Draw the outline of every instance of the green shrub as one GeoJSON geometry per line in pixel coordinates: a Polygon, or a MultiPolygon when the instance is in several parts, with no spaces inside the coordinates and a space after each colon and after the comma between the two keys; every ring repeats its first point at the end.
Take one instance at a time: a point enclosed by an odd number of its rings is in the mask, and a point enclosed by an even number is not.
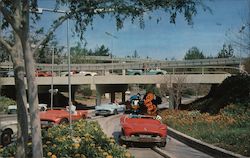
{"type": "MultiPolygon", "coordinates": [[[[114,138],[110,138],[105,135],[100,126],[96,121],[91,121],[81,120],[72,124],[72,131],[70,130],[69,125],[61,125],[50,128],[46,131],[44,130],[42,131],[43,153],[43,157],[72,157],[107,158],[113,158],[111,157],[120,158],[127,158],[132,157],[128,151],[127,153],[125,146],[120,146],[115,142],[114,138]]],[[[0,151],[0,156],[6,157],[10,157],[14,156],[15,150],[15,145],[3,148],[2,155],[0,151]]],[[[31,153],[31,143],[29,143],[29,148],[31,153]]],[[[30,157],[33,154],[29,153],[30,157]]]]}
{"type": "Polygon", "coordinates": [[[2,96],[0,96],[0,112],[6,112],[9,105],[14,105],[17,103],[15,101],[9,98],[2,96]]]}
{"type": "Polygon", "coordinates": [[[92,96],[92,91],[89,86],[80,86],[78,90],[77,91],[78,93],[82,93],[80,94],[86,97],[92,96]]]}

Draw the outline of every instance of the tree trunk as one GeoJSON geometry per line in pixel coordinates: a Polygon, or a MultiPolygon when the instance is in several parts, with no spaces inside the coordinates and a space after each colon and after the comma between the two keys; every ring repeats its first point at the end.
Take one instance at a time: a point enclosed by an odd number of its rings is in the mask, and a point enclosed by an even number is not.
{"type": "Polygon", "coordinates": [[[26,91],[25,87],[24,74],[24,65],[23,61],[18,54],[22,54],[16,50],[21,50],[20,46],[16,49],[14,49],[15,51],[13,54],[15,53],[16,57],[12,56],[13,66],[15,77],[16,96],[17,110],[18,129],[17,138],[17,152],[16,157],[19,158],[23,158],[27,157],[27,153],[28,151],[27,147],[28,137],[28,119],[27,102],[26,91]]]}
{"type": "Polygon", "coordinates": [[[29,13],[30,5],[28,0],[25,0],[23,3],[23,25],[22,33],[20,35],[23,50],[25,65],[27,81],[28,89],[29,109],[30,111],[30,118],[32,137],[32,157],[35,158],[42,158],[43,156],[42,144],[41,135],[41,129],[39,112],[38,105],[38,96],[37,85],[35,75],[35,63],[33,57],[33,52],[31,52],[29,37],[29,13]]]}

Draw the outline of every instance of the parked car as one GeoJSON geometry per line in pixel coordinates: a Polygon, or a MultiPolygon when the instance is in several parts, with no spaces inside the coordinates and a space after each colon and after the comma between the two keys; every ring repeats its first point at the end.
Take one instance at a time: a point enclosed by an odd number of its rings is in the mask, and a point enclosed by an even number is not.
{"type": "Polygon", "coordinates": [[[167,73],[167,71],[159,69],[142,70],[140,69],[128,69],[127,71],[127,75],[166,75],[167,73]]]}
{"type": "Polygon", "coordinates": [[[159,116],[155,117],[156,116],[140,115],[131,114],[127,115],[128,114],[124,115],[120,118],[121,130],[121,136],[119,137],[121,145],[122,144],[127,144],[136,142],[147,143],[156,143],[156,145],[160,147],[164,147],[166,145],[167,133],[167,126],[161,122],[158,118],[159,118],[159,116]]]}
{"type": "Polygon", "coordinates": [[[100,115],[104,116],[113,115],[119,114],[117,113],[125,111],[126,106],[123,103],[122,105],[114,103],[105,103],[107,104],[102,104],[95,107],[95,114],[96,116],[100,115]]]}
{"type": "MultiPolygon", "coordinates": [[[[17,112],[17,105],[9,105],[7,111],[8,114],[16,114],[17,112]]],[[[40,111],[46,111],[47,109],[47,104],[45,104],[41,103],[43,104],[38,104],[38,107],[40,111]]],[[[28,112],[29,110],[29,104],[27,104],[28,112]]]]}
{"type": "Polygon", "coordinates": [[[65,123],[69,123],[70,119],[70,117],[69,113],[71,112],[71,119],[72,121],[76,121],[78,120],[87,118],[87,110],[70,110],[67,108],[65,109],[56,109],[44,111],[40,112],[41,127],[44,128],[52,127],[52,126],[61,124],[65,123]]]}
{"type": "MultiPolygon", "coordinates": [[[[95,76],[98,74],[96,72],[84,71],[72,71],[70,72],[71,76],[95,76]]],[[[68,76],[68,72],[61,72],[61,76],[68,76]]]]}
{"type": "Polygon", "coordinates": [[[0,141],[1,145],[5,146],[11,143],[12,139],[17,132],[17,120],[9,120],[5,121],[1,121],[0,124],[0,141]]]}

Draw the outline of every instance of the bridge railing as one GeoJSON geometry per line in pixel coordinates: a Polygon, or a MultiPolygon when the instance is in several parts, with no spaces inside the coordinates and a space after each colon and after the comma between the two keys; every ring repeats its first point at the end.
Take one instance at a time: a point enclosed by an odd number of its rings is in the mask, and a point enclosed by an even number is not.
{"type": "MultiPolygon", "coordinates": [[[[176,73],[188,74],[189,73],[235,73],[235,70],[239,69],[240,59],[236,58],[220,58],[216,59],[204,59],[194,60],[172,61],[144,61],[124,63],[110,63],[88,64],[71,64],[71,70],[82,71],[92,71],[96,72],[100,75],[104,75],[107,72],[114,72],[117,74],[121,74],[125,71],[128,69],[141,69],[145,68],[152,69],[159,68],[165,70],[169,73],[175,74],[176,73]]],[[[63,72],[68,72],[68,64],[54,64],[53,67],[54,71],[59,75],[63,72]]],[[[42,71],[52,71],[52,64],[36,64],[36,68],[42,71]]],[[[0,63],[0,67],[2,72],[3,73],[7,71],[11,71],[12,67],[13,67],[12,63],[4,62],[6,63],[0,63]]]]}

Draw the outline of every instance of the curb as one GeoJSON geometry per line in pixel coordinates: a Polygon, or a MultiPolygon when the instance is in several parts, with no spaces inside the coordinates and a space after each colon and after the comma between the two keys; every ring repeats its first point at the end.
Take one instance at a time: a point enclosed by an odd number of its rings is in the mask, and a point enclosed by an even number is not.
{"type": "Polygon", "coordinates": [[[174,158],[174,156],[173,156],[165,150],[160,149],[159,147],[155,147],[151,148],[151,149],[159,154],[165,158],[174,158]]]}
{"type": "Polygon", "coordinates": [[[203,152],[211,156],[216,157],[225,157],[242,158],[246,158],[248,157],[238,154],[232,152],[215,146],[201,141],[197,139],[191,137],[173,129],[169,127],[168,128],[168,134],[172,137],[191,147],[203,152]]]}

